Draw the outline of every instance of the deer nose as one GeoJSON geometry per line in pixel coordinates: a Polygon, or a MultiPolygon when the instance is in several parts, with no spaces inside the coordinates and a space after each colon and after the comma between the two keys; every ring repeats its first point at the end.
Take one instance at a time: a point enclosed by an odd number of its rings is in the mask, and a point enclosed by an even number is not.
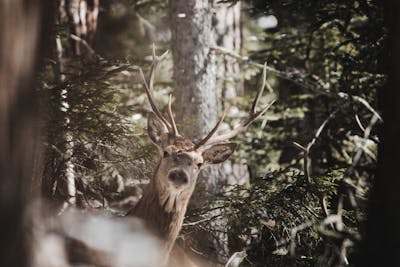
{"type": "Polygon", "coordinates": [[[183,185],[188,183],[189,179],[187,175],[184,171],[180,170],[174,170],[169,173],[168,177],[170,181],[177,185],[183,185]]]}

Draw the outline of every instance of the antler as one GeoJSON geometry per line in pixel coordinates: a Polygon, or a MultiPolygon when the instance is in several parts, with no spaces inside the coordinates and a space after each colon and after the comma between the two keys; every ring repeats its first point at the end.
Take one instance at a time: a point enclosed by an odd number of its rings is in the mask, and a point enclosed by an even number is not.
{"type": "Polygon", "coordinates": [[[172,96],[170,93],[169,97],[168,106],[168,114],[170,121],[172,125],[172,129],[174,136],[179,136],[178,130],[173,116],[171,105],[172,100],[172,96]]]}
{"type": "Polygon", "coordinates": [[[195,149],[197,149],[203,146],[207,146],[222,142],[230,139],[236,136],[240,133],[245,131],[249,125],[262,115],[271,107],[275,100],[270,103],[261,109],[260,111],[256,112],[256,108],[259,101],[263,93],[265,87],[266,81],[266,62],[263,69],[261,84],[258,90],[255,98],[252,104],[252,106],[248,116],[243,122],[233,129],[221,135],[212,137],[218,129],[222,123],[226,113],[226,109],[223,114],[215,126],[205,138],[196,144],[195,149]]]}
{"type": "Polygon", "coordinates": [[[168,113],[170,122],[163,116],[157,104],[153,95],[155,71],[159,62],[163,60],[168,54],[168,50],[158,57],[156,54],[154,43],[152,49],[152,63],[149,74],[148,83],[142,69],[139,69],[145,86],[147,96],[151,106],[155,114],[164,124],[167,128],[170,133],[174,134],[175,137],[179,135],[172,113],[171,106],[171,97],[170,95],[168,106],[168,113]]]}

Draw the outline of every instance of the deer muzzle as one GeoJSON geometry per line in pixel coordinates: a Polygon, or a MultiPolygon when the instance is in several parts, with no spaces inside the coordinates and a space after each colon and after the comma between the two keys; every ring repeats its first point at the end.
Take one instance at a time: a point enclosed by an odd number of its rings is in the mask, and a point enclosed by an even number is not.
{"type": "Polygon", "coordinates": [[[179,186],[183,185],[188,184],[189,180],[189,177],[185,171],[180,169],[176,169],[169,172],[168,177],[169,181],[171,181],[175,186],[179,186]]]}

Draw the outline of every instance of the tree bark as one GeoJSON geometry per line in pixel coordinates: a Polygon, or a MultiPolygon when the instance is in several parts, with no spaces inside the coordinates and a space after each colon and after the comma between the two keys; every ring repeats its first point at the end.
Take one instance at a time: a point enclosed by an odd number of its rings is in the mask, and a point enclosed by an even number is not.
{"type": "MultiPolygon", "coordinates": [[[[242,46],[242,32],[241,9],[241,1],[233,5],[224,3],[215,5],[214,26],[214,30],[216,45],[230,51],[241,54],[242,46]]],[[[240,63],[232,57],[221,55],[217,60],[217,91],[219,102],[219,110],[223,110],[229,107],[230,101],[244,94],[244,82],[241,73],[240,63]]],[[[234,162],[228,160],[222,163],[222,170],[220,174],[219,180],[229,186],[241,184],[242,185],[250,182],[250,178],[249,169],[245,162],[234,162]]],[[[231,250],[230,253],[241,250],[243,242],[239,242],[237,237],[227,233],[228,248],[224,249],[227,251],[231,250]]],[[[228,226],[228,218],[225,218],[228,226]]],[[[236,123],[233,116],[234,125],[236,123]]]]}
{"type": "Polygon", "coordinates": [[[211,7],[208,0],[170,0],[171,17],[172,37],[171,42],[174,66],[174,72],[173,76],[175,84],[175,94],[176,98],[175,105],[177,120],[181,125],[180,129],[189,137],[193,139],[199,139],[205,136],[214,125],[217,119],[217,101],[215,87],[215,58],[209,47],[213,44],[211,22],[212,16],[211,7]]]}
{"type": "MultiPolygon", "coordinates": [[[[176,116],[179,127],[186,136],[194,140],[203,138],[213,127],[217,120],[217,96],[215,87],[216,81],[215,56],[210,47],[214,46],[212,23],[212,2],[205,0],[170,0],[170,7],[171,29],[171,44],[174,64],[173,73],[176,100],[174,106],[176,110],[176,116]]],[[[191,205],[199,207],[204,204],[200,192],[215,193],[219,192],[219,168],[216,166],[212,166],[200,173],[194,195],[192,197],[191,205]]],[[[202,232],[195,235],[196,242],[200,247],[199,249],[212,258],[216,259],[220,259],[221,247],[216,239],[209,233],[202,232]]]]}
{"type": "MultiPolygon", "coordinates": [[[[241,2],[237,2],[235,5],[219,4],[215,5],[214,26],[214,30],[216,45],[236,53],[241,54],[242,43],[241,2]]],[[[218,105],[220,112],[230,106],[229,101],[244,94],[244,85],[239,62],[235,59],[231,57],[222,55],[221,57],[217,58],[217,84],[216,88],[219,101],[218,105]]],[[[247,165],[238,163],[234,163],[231,161],[227,161],[223,163],[223,170],[221,174],[220,180],[229,185],[243,184],[249,182],[249,174],[247,165]]]]}
{"type": "MultiPolygon", "coordinates": [[[[228,105],[228,101],[243,93],[243,82],[237,79],[240,75],[240,64],[231,58],[224,57],[217,61],[211,48],[215,45],[221,46],[236,52],[240,52],[241,46],[241,7],[240,3],[230,6],[225,4],[213,5],[213,1],[198,0],[194,1],[175,0],[170,2],[172,39],[171,41],[174,65],[174,76],[176,100],[175,104],[178,122],[185,135],[193,139],[200,139],[205,136],[214,125],[217,119],[217,114],[228,105]],[[220,78],[217,83],[216,76],[220,78]]],[[[195,194],[193,202],[200,206],[204,204],[201,200],[199,191],[205,191],[212,194],[219,193],[223,185],[230,184],[244,183],[248,181],[248,176],[247,166],[225,162],[222,168],[214,166],[201,173],[195,194]]],[[[225,261],[228,254],[226,227],[226,218],[215,221],[213,234],[200,233],[196,238],[205,252],[220,261],[225,261]]],[[[215,212],[220,213],[217,209],[215,212]]]]}
{"type": "Polygon", "coordinates": [[[45,41],[48,34],[48,28],[52,23],[50,14],[52,3],[45,4],[41,1],[6,0],[0,2],[0,137],[0,248],[0,266],[31,266],[31,243],[29,230],[24,227],[30,223],[27,213],[27,208],[32,199],[34,164],[38,143],[38,117],[34,92],[35,74],[39,66],[38,62],[41,49],[40,41],[45,41]]]}
{"type": "Polygon", "coordinates": [[[71,47],[73,54],[86,57],[89,59],[93,56],[93,52],[94,38],[97,30],[99,7],[99,0],[61,0],[62,19],[68,23],[69,27],[70,40],[71,47]]]}
{"type": "MultiPolygon", "coordinates": [[[[64,68],[63,60],[69,55],[78,56],[88,60],[94,59],[94,51],[92,47],[94,43],[94,38],[97,28],[97,24],[99,4],[99,0],[59,0],[57,3],[57,12],[56,19],[58,26],[68,28],[67,35],[70,46],[64,49],[59,36],[54,36],[53,44],[53,62],[54,84],[58,87],[53,90],[51,97],[52,101],[49,105],[49,109],[50,119],[47,123],[47,142],[51,145],[46,148],[45,159],[45,165],[43,173],[42,193],[46,198],[50,200],[54,211],[58,212],[70,205],[75,205],[77,201],[76,187],[75,184],[74,145],[73,134],[68,130],[70,122],[68,96],[68,91],[66,87],[62,85],[66,78],[63,70],[64,68]]],[[[83,202],[78,199],[78,204],[83,202]]]]}
{"type": "MultiPolygon", "coordinates": [[[[170,4],[171,18],[172,38],[171,42],[174,66],[173,73],[176,100],[174,105],[176,112],[176,116],[179,127],[185,135],[193,140],[198,140],[204,137],[213,127],[217,120],[217,97],[215,87],[216,79],[215,60],[215,56],[210,48],[213,43],[211,21],[212,17],[211,6],[208,0],[171,0],[170,4]]],[[[199,180],[205,187],[208,192],[213,193],[218,192],[218,185],[217,168],[210,168],[201,174],[199,180]]]]}
{"type": "MultiPolygon", "coordinates": [[[[72,153],[73,155],[73,143],[70,135],[67,131],[69,120],[67,112],[68,112],[67,92],[66,88],[62,85],[65,80],[64,67],[63,59],[65,55],[60,36],[54,34],[51,41],[52,45],[52,58],[54,63],[52,64],[53,74],[53,82],[56,87],[52,90],[47,112],[50,116],[46,126],[46,140],[48,144],[45,151],[45,165],[42,178],[42,193],[56,213],[60,213],[60,209],[67,207],[69,203],[74,204],[75,200],[75,190],[70,190],[75,187],[72,153]]],[[[68,23],[66,13],[66,4],[64,0],[57,1],[56,17],[55,15],[56,25],[60,27],[68,23]]],[[[70,50],[75,53],[75,45],[73,45],[70,50]]]]}
{"type": "MultiPolygon", "coordinates": [[[[215,35],[216,45],[236,53],[241,54],[242,44],[241,2],[238,2],[233,5],[229,4],[215,4],[214,27],[213,25],[215,35]]],[[[221,102],[222,109],[226,107],[226,100],[232,99],[244,94],[244,90],[243,79],[241,78],[240,63],[235,59],[228,56],[222,56],[221,60],[217,60],[217,74],[219,78],[219,82],[217,84],[218,95],[222,97],[221,102]]]]}

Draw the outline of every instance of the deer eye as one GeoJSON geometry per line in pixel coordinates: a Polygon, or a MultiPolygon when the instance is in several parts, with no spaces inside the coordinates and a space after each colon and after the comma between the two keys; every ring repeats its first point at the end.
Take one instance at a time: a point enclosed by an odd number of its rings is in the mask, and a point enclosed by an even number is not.
{"type": "Polygon", "coordinates": [[[170,154],[166,151],[163,152],[163,157],[165,158],[170,156],[170,154]]]}

